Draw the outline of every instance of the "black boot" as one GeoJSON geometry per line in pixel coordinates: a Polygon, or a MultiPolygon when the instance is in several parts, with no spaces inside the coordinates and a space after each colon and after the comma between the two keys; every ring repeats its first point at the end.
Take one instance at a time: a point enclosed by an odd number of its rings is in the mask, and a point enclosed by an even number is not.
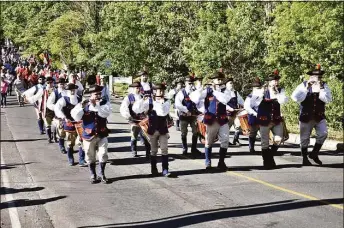
{"type": "Polygon", "coordinates": [[[168,162],[168,155],[162,155],[162,170],[163,170],[162,172],[163,176],[168,177],[170,176],[170,174],[168,170],[169,165],[168,162]]]}
{"type": "Polygon", "coordinates": [[[176,131],[180,131],[180,120],[178,120],[180,119],[176,120],[176,131]]]}
{"type": "Polygon", "coordinates": [[[137,140],[131,140],[131,146],[132,156],[134,157],[138,157],[137,152],[137,140]]]}
{"type": "Polygon", "coordinates": [[[274,155],[278,150],[278,146],[276,145],[272,145],[270,151],[271,149],[271,153],[274,155]]]}
{"type": "Polygon", "coordinates": [[[49,127],[46,128],[46,133],[48,137],[48,142],[50,143],[54,142],[52,140],[52,135],[51,128],[49,127]]]}
{"type": "Polygon", "coordinates": [[[144,143],[145,143],[146,157],[146,159],[149,159],[150,157],[151,148],[150,144],[146,139],[144,143]]]}
{"type": "Polygon", "coordinates": [[[109,182],[110,181],[106,178],[105,174],[105,170],[106,162],[101,162],[99,163],[100,165],[100,178],[101,182],[105,183],[103,184],[108,184],[109,182]]]}
{"type": "Polygon", "coordinates": [[[227,171],[228,169],[224,161],[226,156],[227,150],[227,148],[220,148],[219,152],[220,156],[217,168],[224,171],[227,171]]]}
{"type": "Polygon", "coordinates": [[[193,156],[200,156],[202,154],[197,148],[197,141],[198,137],[197,135],[193,135],[192,137],[192,141],[191,152],[193,156]]]}
{"type": "Polygon", "coordinates": [[[96,169],[95,171],[96,167],[96,164],[94,163],[90,163],[89,166],[90,171],[91,175],[91,179],[90,180],[92,184],[94,184],[98,182],[97,180],[96,169]]]}
{"type": "Polygon", "coordinates": [[[255,148],[254,150],[255,142],[255,138],[251,137],[249,137],[249,145],[250,153],[255,153],[255,148]]]}
{"type": "Polygon", "coordinates": [[[307,155],[308,157],[308,153],[307,148],[301,148],[301,152],[303,159],[302,165],[305,166],[312,166],[311,162],[309,161],[307,155]]]}
{"type": "Polygon", "coordinates": [[[38,119],[37,121],[40,132],[41,135],[45,134],[44,129],[44,124],[42,119],[38,119]]]}
{"type": "Polygon", "coordinates": [[[151,168],[151,173],[153,176],[157,176],[159,175],[157,167],[157,157],[155,156],[150,156],[151,168]]]}
{"type": "Polygon", "coordinates": [[[236,145],[241,146],[241,142],[240,144],[239,139],[240,131],[235,131],[234,137],[233,140],[233,145],[236,145]]]}
{"type": "Polygon", "coordinates": [[[181,140],[182,140],[183,154],[184,155],[188,154],[187,153],[188,148],[187,141],[187,137],[186,136],[182,136],[181,140]]]}
{"type": "Polygon", "coordinates": [[[316,142],[312,151],[309,155],[309,158],[313,159],[315,163],[319,164],[317,165],[322,165],[322,161],[319,159],[318,155],[320,150],[322,146],[322,144],[318,144],[316,142]]]}
{"type": "Polygon", "coordinates": [[[262,151],[263,165],[265,169],[272,169],[276,167],[275,160],[274,162],[273,156],[270,150],[271,149],[262,149],[262,151]]]}

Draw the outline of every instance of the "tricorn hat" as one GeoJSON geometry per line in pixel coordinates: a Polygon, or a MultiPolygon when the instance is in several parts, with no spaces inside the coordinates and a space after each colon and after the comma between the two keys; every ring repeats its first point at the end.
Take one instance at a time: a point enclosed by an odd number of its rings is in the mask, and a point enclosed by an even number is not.
{"type": "Polygon", "coordinates": [[[78,86],[72,83],[71,83],[67,84],[67,86],[65,88],[65,90],[73,90],[78,89],[78,86]]]}
{"type": "Polygon", "coordinates": [[[321,69],[321,65],[319,64],[317,64],[315,68],[315,69],[312,70],[307,72],[308,75],[319,75],[317,76],[321,75],[320,76],[324,74],[326,72],[322,70],[321,69]]]}
{"type": "Polygon", "coordinates": [[[262,85],[261,81],[257,76],[253,81],[251,85],[253,87],[261,87],[262,85]]]}
{"type": "Polygon", "coordinates": [[[211,76],[210,75],[209,79],[225,79],[225,74],[223,72],[222,67],[220,70],[216,72],[211,76]]]}
{"type": "Polygon", "coordinates": [[[156,84],[153,86],[153,90],[158,90],[156,89],[165,90],[166,89],[166,85],[163,83],[159,83],[157,84],[156,84]]]}
{"type": "Polygon", "coordinates": [[[128,86],[130,87],[141,87],[141,83],[136,81],[137,82],[133,82],[133,83],[128,86]]]}
{"type": "Polygon", "coordinates": [[[90,85],[89,88],[86,89],[84,93],[86,94],[95,93],[101,92],[103,90],[103,86],[100,86],[96,84],[94,85],[90,85]]]}
{"type": "Polygon", "coordinates": [[[66,83],[66,79],[62,77],[59,77],[57,83],[61,83],[62,84],[66,83]]]}
{"type": "Polygon", "coordinates": [[[282,77],[279,76],[279,72],[276,68],[273,73],[274,74],[269,75],[267,79],[267,81],[278,80],[282,77]]]}

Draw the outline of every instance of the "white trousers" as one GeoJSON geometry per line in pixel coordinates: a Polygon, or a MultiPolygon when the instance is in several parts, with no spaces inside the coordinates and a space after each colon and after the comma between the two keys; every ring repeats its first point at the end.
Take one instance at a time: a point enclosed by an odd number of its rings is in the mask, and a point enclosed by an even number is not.
{"type": "Polygon", "coordinates": [[[85,152],[85,159],[87,163],[95,163],[96,161],[96,154],[98,157],[99,162],[106,162],[108,159],[108,141],[107,137],[100,138],[97,136],[90,140],[89,141],[84,139],[83,140],[83,148],[85,152]],[[98,152],[97,154],[97,150],[98,148],[98,152]]]}
{"type": "Polygon", "coordinates": [[[301,148],[307,148],[310,142],[310,138],[313,127],[316,131],[316,143],[319,144],[323,144],[327,137],[328,133],[328,131],[326,119],[324,119],[319,122],[317,122],[314,120],[312,120],[307,123],[299,122],[300,130],[300,140],[301,148]]]}
{"type": "Polygon", "coordinates": [[[283,127],[282,123],[277,124],[277,125],[272,122],[270,122],[268,126],[260,126],[261,142],[261,148],[264,149],[269,149],[269,138],[270,130],[272,131],[273,135],[273,140],[275,145],[280,145],[281,141],[282,143],[283,135],[283,127]]]}
{"type": "Polygon", "coordinates": [[[220,147],[223,148],[228,148],[229,138],[229,125],[227,124],[220,126],[220,125],[217,121],[210,125],[206,125],[205,143],[205,147],[207,148],[212,147],[212,145],[214,142],[217,135],[220,142],[220,147]]]}
{"type": "Polygon", "coordinates": [[[151,154],[152,156],[156,156],[158,151],[158,147],[160,144],[161,154],[164,155],[168,155],[168,141],[169,135],[168,133],[163,135],[160,134],[159,131],[155,131],[153,135],[149,135],[151,147],[151,154]]]}

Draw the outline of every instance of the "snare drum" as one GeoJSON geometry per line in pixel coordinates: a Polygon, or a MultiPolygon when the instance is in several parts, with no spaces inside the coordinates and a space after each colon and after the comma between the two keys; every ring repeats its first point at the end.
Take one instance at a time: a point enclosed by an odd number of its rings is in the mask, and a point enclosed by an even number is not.
{"type": "Polygon", "coordinates": [[[242,110],[244,111],[240,111],[237,115],[237,117],[239,120],[243,135],[249,135],[250,131],[250,129],[248,119],[248,114],[246,110],[242,110]]]}
{"type": "MultiPolygon", "coordinates": [[[[202,144],[205,144],[206,129],[206,125],[201,121],[197,120],[197,124],[198,128],[199,139],[202,144]]],[[[214,141],[214,143],[218,141],[218,135],[217,135],[214,141]]]]}

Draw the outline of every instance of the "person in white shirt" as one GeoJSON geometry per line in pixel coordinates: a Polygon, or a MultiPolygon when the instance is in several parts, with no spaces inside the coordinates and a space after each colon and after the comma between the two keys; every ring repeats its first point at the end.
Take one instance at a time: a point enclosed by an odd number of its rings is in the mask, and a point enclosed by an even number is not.
{"type": "Polygon", "coordinates": [[[180,124],[181,128],[181,136],[183,151],[183,155],[186,155],[188,151],[187,139],[188,129],[189,124],[192,131],[192,141],[191,152],[192,156],[197,156],[201,154],[201,153],[197,148],[198,131],[197,124],[197,117],[199,113],[195,103],[192,102],[189,96],[194,90],[194,77],[185,77],[185,88],[181,89],[177,94],[175,98],[175,106],[179,113],[180,124]]]}
{"type": "Polygon", "coordinates": [[[249,144],[249,148],[251,153],[255,153],[255,149],[254,148],[257,135],[257,134],[259,130],[259,126],[257,123],[257,109],[253,109],[251,106],[251,102],[252,94],[257,92],[255,91],[259,89],[263,86],[262,85],[261,82],[259,78],[257,78],[252,82],[251,87],[252,85],[252,91],[247,97],[245,100],[244,105],[244,107],[248,114],[249,132],[249,139],[248,137],[249,144]]]}
{"type": "Polygon", "coordinates": [[[213,80],[213,88],[209,87],[204,89],[200,87],[190,94],[191,101],[195,103],[199,111],[204,114],[203,122],[206,126],[205,141],[205,165],[207,170],[212,168],[211,164],[212,148],[216,138],[218,137],[220,144],[220,150],[219,152],[220,156],[217,168],[224,171],[228,169],[225,163],[225,159],[227,152],[229,140],[229,130],[227,114],[227,104],[231,97],[227,94],[222,92],[225,87],[224,83],[225,79],[225,74],[221,71],[216,73],[209,78],[213,80]]]}
{"type": "Polygon", "coordinates": [[[84,89],[84,88],[79,79],[77,74],[75,73],[71,73],[68,78],[68,83],[71,83],[77,85],[78,89],[77,90],[77,94],[78,96],[82,96],[84,89]]]}
{"type": "Polygon", "coordinates": [[[229,102],[227,104],[227,110],[229,129],[230,129],[233,125],[235,130],[233,139],[233,143],[229,143],[229,145],[234,145],[239,144],[237,145],[241,146],[241,143],[239,141],[239,137],[241,132],[241,128],[240,125],[236,124],[237,122],[241,123],[238,121],[234,121],[238,118],[237,116],[238,110],[242,109],[244,105],[244,101],[239,92],[234,89],[233,78],[234,77],[232,77],[227,78],[225,93],[226,93],[231,97],[229,102]]]}
{"type": "Polygon", "coordinates": [[[177,108],[175,106],[175,98],[178,92],[183,88],[184,84],[182,81],[177,81],[179,82],[176,82],[175,88],[171,89],[168,93],[168,98],[170,99],[172,106],[173,104],[176,119],[175,123],[176,131],[180,131],[180,125],[179,112],[177,108]]]}
{"type": "Polygon", "coordinates": [[[85,150],[86,156],[86,161],[89,165],[91,176],[91,184],[97,183],[98,179],[96,173],[96,156],[98,157],[100,169],[100,174],[99,176],[101,181],[106,184],[110,182],[105,175],[105,171],[106,163],[108,159],[108,141],[107,137],[109,133],[107,126],[107,118],[111,113],[111,104],[108,100],[103,99],[101,95],[102,87],[98,85],[91,85],[85,92],[85,94],[89,94],[91,95],[89,99],[77,105],[72,109],[71,114],[72,118],[76,121],[82,121],[83,129],[82,137],[83,139],[83,146],[85,150]]]}
{"type": "MultiPolygon", "coordinates": [[[[77,104],[81,102],[82,97],[77,95],[78,86],[70,82],[65,89],[67,90],[67,96],[60,97],[54,106],[54,110],[56,118],[59,119],[59,122],[57,130],[60,138],[67,138],[67,153],[68,161],[69,165],[74,166],[74,156],[73,158],[74,146],[77,138],[77,134],[75,126],[75,121],[71,115],[71,111],[77,104]]],[[[79,151],[79,165],[83,167],[85,162],[84,159],[84,151],[79,151]]]]}
{"type": "Polygon", "coordinates": [[[45,89],[44,85],[45,81],[45,77],[41,75],[38,79],[38,84],[25,91],[22,95],[23,98],[26,103],[34,104],[34,106],[36,113],[38,126],[41,134],[45,134],[44,128],[44,124],[42,115],[43,103],[42,104],[43,98],[43,94],[45,89]]]}
{"type": "Polygon", "coordinates": [[[13,85],[14,86],[17,99],[18,102],[20,107],[24,106],[24,102],[21,96],[22,94],[25,90],[25,84],[23,79],[21,75],[19,74],[18,73],[17,78],[14,82],[13,85]]]}
{"type": "Polygon", "coordinates": [[[283,120],[281,114],[281,105],[285,104],[289,100],[285,93],[284,89],[278,87],[278,82],[280,78],[279,74],[276,69],[272,75],[268,76],[267,80],[268,86],[257,90],[252,93],[251,104],[251,108],[257,110],[257,122],[260,126],[263,166],[267,169],[272,169],[276,167],[276,164],[273,157],[284,137],[284,131],[282,122],[283,120]],[[273,134],[273,141],[274,143],[270,150],[269,145],[269,136],[271,130],[273,134]]]}
{"type": "Polygon", "coordinates": [[[147,132],[151,145],[151,172],[153,176],[158,175],[157,164],[157,157],[158,147],[160,147],[162,155],[162,174],[166,177],[170,177],[168,159],[168,143],[169,133],[168,129],[167,120],[170,109],[170,101],[164,98],[164,92],[167,87],[163,84],[156,84],[152,89],[156,91],[153,97],[146,97],[143,99],[136,101],[133,106],[132,109],[136,114],[147,113],[148,117],[148,128],[147,132]]]}
{"type": "Polygon", "coordinates": [[[133,157],[138,157],[137,152],[137,142],[139,134],[140,134],[143,139],[146,150],[146,158],[149,158],[150,154],[150,145],[146,138],[145,139],[142,133],[141,134],[142,131],[139,125],[139,124],[142,120],[146,118],[147,115],[143,113],[136,114],[133,110],[133,104],[138,101],[139,101],[143,98],[140,94],[140,90],[141,86],[140,82],[135,82],[130,85],[129,84],[130,91],[128,95],[123,100],[120,107],[120,114],[126,119],[127,119],[130,125],[131,137],[131,149],[133,157]]]}
{"type": "Polygon", "coordinates": [[[325,113],[325,106],[332,101],[331,91],[327,84],[322,79],[323,74],[325,73],[321,68],[319,63],[314,69],[306,73],[311,76],[308,81],[305,81],[298,86],[292,94],[292,99],[296,102],[300,104],[300,114],[299,118],[300,132],[300,143],[303,160],[302,164],[307,166],[312,165],[307,157],[308,153],[308,148],[310,141],[311,133],[314,127],[316,131],[316,142],[311,153],[309,154],[309,158],[313,159],[315,163],[322,165],[322,161],[319,159],[318,155],[321,148],[328,135],[328,131],[325,113]]]}

